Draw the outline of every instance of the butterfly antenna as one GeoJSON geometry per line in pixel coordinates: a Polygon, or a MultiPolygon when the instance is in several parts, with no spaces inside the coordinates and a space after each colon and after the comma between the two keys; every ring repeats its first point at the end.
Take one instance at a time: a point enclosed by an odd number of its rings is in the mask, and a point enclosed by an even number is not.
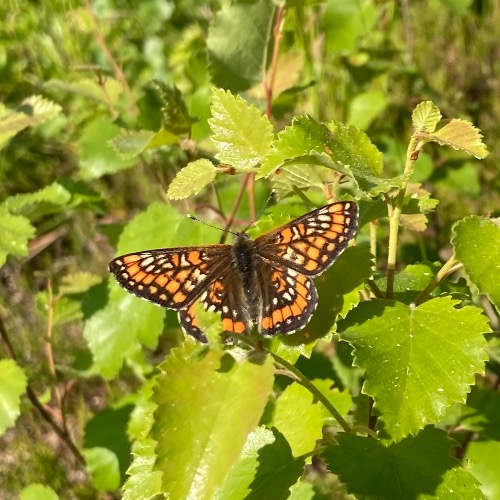
{"type": "Polygon", "coordinates": [[[232,231],[226,230],[225,231],[221,228],[217,226],[210,224],[205,221],[202,220],[191,214],[187,214],[187,217],[191,219],[192,220],[199,222],[208,226],[215,229],[219,230],[219,231],[228,233],[238,236],[238,233],[232,231]]]}
{"type": "Polygon", "coordinates": [[[275,194],[275,190],[273,189],[268,197],[266,201],[260,209],[255,219],[249,224],[246,227],[243,232],[245,232],[253,225],[255,225],[256,221],[260,218],[269,205],[272,199],[274,198],[275,194]]]}

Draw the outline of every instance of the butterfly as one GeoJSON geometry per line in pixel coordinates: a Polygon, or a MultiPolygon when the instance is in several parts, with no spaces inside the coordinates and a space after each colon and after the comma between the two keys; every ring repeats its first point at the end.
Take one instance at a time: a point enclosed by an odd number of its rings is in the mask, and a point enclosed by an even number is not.
{"type": "Polygon", "coordinates": [[[307,324],[317,306],[318,298],[316,288],[311,278],[319,275],[331,265],[355,235],[357,228],[358,206],[350,201],[333,203],[317,209],[253,239],[245,232],[237,233],[234,245],[224,244],[156,249],[127,254],[116,258],[108,266],[120,285],[131,293],[164,307],[177,310],[180,324],[186,332],[202,342],[208,341],[196,318],[196,302],[201,302],[205,310],[221,313],[222,330],[242,334],[248,332],[254,324],[264,336],[295,332],[307,324]]]}

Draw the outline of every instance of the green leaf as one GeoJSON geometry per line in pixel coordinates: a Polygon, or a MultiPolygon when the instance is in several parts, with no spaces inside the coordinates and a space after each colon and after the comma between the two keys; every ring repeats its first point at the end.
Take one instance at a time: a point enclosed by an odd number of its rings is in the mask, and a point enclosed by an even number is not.
{"type": "MultiPolygon", "coordinates": [[[[346,417],[353,404],[352,398],[348,390],[340,391],[336,388],[332,388],[333,381],[325,379],[314,379],[312,382],[332,404],[342,416],[346,417]]],[[[327,418],[332,419],[333,417],[327,409],[321,405],[323,414],[323,418],[327,418]]]]}
{"type": "Polygon", "coordinates": [[[148,437],[154,421],[153,416],[156,406],[152,400],[154,384],[156,383],[156,376],[146,382],[140,390],[138,399],[128,424],[128,434],[134,441],[132,447],[133,460],[127,472],[128,478],[123,487],[123,500],[134,500],[138,498],[151,498],[161,493],[161,484],[162,472],[153,470],[156,459],[156,441],[148,437]]]}
{"type": "Polygon", "coordinates": [[[263,163],[256,177],[258,179],[266,177],[283,165],[286,160],[310,154],[311,152],[323,153],[333,148],[334,139],[331,133],[325,125],[317,121],[309,115],[302,115],[293,118],[291,126],[287,126],[284,130],[280,131],[277,138],[273,143],[273,148],[263,163]]]}
{"type": "Polygon", "coordinates": [[[347,118],[347,125],[351,125],[356,127],[361,130],[366,130],[375,119],[380,116],[387,106],[388,104],[388,99],[386,93],[379,90],[373,90],[366,92],[360,93],[356,95],[349,104],[347,118]]]}
{"type": "Polygon", "coordinates": [[[157,339],[163,328],[165,311],[154,304],[140,300],[113,283],[111,287],[111,297],[109,303],[90,318],[85,324],[83,334],[93,355],[94,367],[103,377],[110,379],[117,375],[125,359],[132,356],[138,347],[140,342],[151,348],[155,347],[157,339]]]}
{"type": "Polygon", "coordinates": [[[122,157],[131,158],[138,156],[146,150],[150,146],[151,142],[156,136],[155,132],[146,130],[130,131],[122,129],[119,135],[109,141],[109,144],[113,147],[117,154],[122,157]]]}
{"type": "Polygon", "coordinates": [[[194,194],[195,195],[202,191],[209,183],[213,181],[216,175],[216,169],[210,160],[206,159],[200,159],[189,163],[188,165],[179,171],[171,183],[166,196],[170,199],[178,200],[186,198],[194,194]]]}
{"type": "Polygon", "coordinates": [[[268,399],[272,392],[274,368],[270,357],[252,362],[248,360],[237,361],[229,354],[219,350],[210,349],[188,342],[180,348],[173,349],[160,368],[162,372],[158,379],[154,399],[158,406],[151,435],[157,442],[157,459],[154,470],[163,471],[162,484],[163,492],[174,498],[212,498],[215,491],[221,486],[233,463],[237,461],[250,432],[256,428],[268,399]]]}
{"type": "Polygon", "coordinates": [[[500,246],[500,226],[498,221],[482,217],[470,216],[456,223],[453,228],[452,242],[457,260],[462,262],[469,278],[478,288],[481,293],[487,294],[500,312],[500,266],[498,256],[498,250],[500,246]]]}
{"type": "MultiPolygon", "coordinates": [[[[105,105],[107,109],[111,104],[116,105],[123,91],[123,87],[119,81],[107,75],[105,79],[87,78],[72,82],[52,79],[45,84],[45,88],[55,91],[61,91],[83,97],[105,105]]],[[[96,104],[90,103],[94,106],[96,104]]]]}
{"type": "MultiPolygon", "coordinates": [[[[94,366],[105,378],[112,378],[116,376],[125,359],[130,358],[142,344],[152,349],[156,346],[158,337],[163,330],[165,310],[152,303],[142,300],[127,292],[113,282],[110,286],[110,297],[107,305],[96,313],[85,323],[84,334],[94,358],[94,366]]],[[[203,224],[197,223],[182,216],[173,208],[158,204],[153,204],[143,213],[138,215],[126,226],[121,235],[117,251],[119,255],[141,250],[211,242],[209,237],[220,236],[220,232],[203,224]]]]}
{"type": "Polygon", "coordinates": [[[129,168],[135,164],[136,160],[133,158],[125,158],[121,156],[113,149],[111,141],[121,134],[119,127],[106,118],[101,117],[87,124],[82,133],[80,140],[80,170],[82,178],[86,180],[91,180],[129,168]]]}
{"type": "Polygon", "coordinates": [[[325,3],[324,8],[324,14],[321,20],[321,27],[325,34],[326,40],[326,44],[325,48],[327,53],[338,53],[340,54],[356,52],[359,48],[358,43],[358,39],[375,30],[378,17],[378,11],[376,5],[370,2],[340,2],[330,1],[325,3]]]}
{"type": "Polygon", "coordinates": [[[383,168],[383,155],[370,140],[364,132],[351,125],[346,125],[339,122],[332,122],[329,126],[335,138],[335,140],[331,148],[330,156],[334,161],[350,168],[355,176],[380,176],[383,168]]]}
{"type": "Polygon", "coordinates": [[[2,104],[0,104],[0,149],[6,144],[8,140],[22,130],[30,126],[34,126],[54,118],[61,112],[62,108],[51,101],[40,96],[35,95],[27,98],[17,107],[15,111],[9,110],[2,104]]]}
{"type": "Polygon", "coordinates": [[[486,317],[482,315],[480,309],[469,306],[457,309],[458,301],[446,297],[433,299],[417,307],[387,300],[377,300],[361,303],[350,313],[341,327],[345,329],[340,336],[354,347],[355,364],[365,370],[366,381],[363,387],[363,393],[374,397],[376,410],[381,414],[378,427],[382,437],[397,441],[422,429],[426,424],[439,421],[446,409],[455,402],[463,402],[470,385],[474,384],[474,373],[484,373],[485,350],[486,342],[482,335],[490,331],[486,317]]]}
{"type": "Polygon", "coordinates": [[[57,500],[60,498],[53,489],[48,486],[36,483],[34,483],[27,486],[20,491],[19,496],[19,500],[57,500]]]}
{"type": "Polygon", "coordinates": [[[156,459],[155,447],[157,443],[152,439],[141,439],[134,442],[132,451],[134,458],[132,463],[127,472],[129,477],[123,487],[123,500],[136,500],[140,498],[148,499],[161,494],[162,474],[160,471],[154,471],[153,469],[156,459]]]}
{"type": "Polygon", "coordinates": [[[415,132],[420,133],[422,132],[431,133],[435,131],[437,125],[441,119],[441,114],[439,108],[431,101],[426,101],[418,104],[415,108],[412,115],[412,121],[415,132]]]}
{"type": "Polygon", "coordinates": [[[175,86],[170,87],[158,80],[153,80],[152,84],[160,98],[163,104],[162,108],[162,129],[177,136],[187,134],[190,130],[191,126],[191,122],[186,104],[180,91],[175,86]]]}
{"type": "Polygon", "coordinates": [[[212,76],[212,82],[217,86],[236,92],[244,91],[263,81],[267,59],[268,45],[270,38],[275,6],[271,0],[256,0],[251,2],[239,2],[225,5],[219,10],[210,24],[207,45],[210,72],[212,76]]]}
{"type": "Polygon", "coordinates": [[[259,427],[249,434],[238,461],[232,467],[222,486],[214,496],[215,500],[244,500],[250,492],[250,485],[254,478],[259,466],[259,452],[265,446],[274,442],[275,438],[272,431],[263,427],[259,427]]]}
{"type": "Polygon", "coordinates": [[[103,279],[99,276],[86,271],[82,271],[63,276],[59,289],[59,293],[64,295],[77,294],[81,294],[87,292],[92,287],[100,283],[103,279]]]}
{"type": "Polygon", "coordinates": [[[7,209],[8,211],[17,215],[23,215],[28,217],[43,214],[47,209],[40,209],[40,205],[53,205],[59,207],[65,206],[69,204],[72,197],[70,192],[58,182],[55,182],[35,192],[30,193],[15,195],[7,198],[1,206],[7,209]]]}
{"type": "Polygon", "coordinates": [[[470,474],[459,468],[459,463],[450,453],[455,443],[442,431],[428,427],[417,435],[386,447],[382,446],[376,439],[341,433],[336,436],[339,445],[328,447],[321,455],[331,472],[337,474],[346,485],[349,493],[355,495],[358,500],[373,499],[395,500],[400,499],[433,499],[482,498],[478,483],[470,474]]]}
{"type": "Polygon", "coordinates": [[[500,393],[491,389],[474,387],[468,397],[466,405],[462,412],[462,416],[460,420],[460,425],[464,428],[476,433],[480,434],[481,438],[485,438],[500,441],[500,393]]]}
{"type": "Polygon", "coordinates": [[[450,196],[457,197],[463,194],[476,197],[480,195],[482,189],[483,189],[480,176],[479,167],[477,162],[469,162],[467,161],[455,168],[446,168],[445,176],[438,179],[434,182],[434,185],[438,190],[443,198],[450,196]],[[449,194],[443,193],[444,189],[453,191],[449,194]]]}
{"type": "Polygon", "coordinates": [[[239,96],[234,96],[229,92],[213,88],[211,109],[212,117],[209,121],[213,134],[211,138],[217,149],[216,159],[233,166],[237,169],[250,169],[262,162],[269,152],[273,136],[272,126],[266,116],[261,113],[257,108],[249,104],[239,96]]]}
{"type": "Polygon", "coordinates": [[[20,413],[20,397],[25,392],[27,385],[27,380],[23,370],[17,365],[15,361],[8,359],[0,360],[0,436],[4,433],[6,429],[13,426],[20,413]]]}
{"type": "Polygon", "coordinates": [[[287,500],[313,500],[318,497],[312,484],[299,480],[290,490],[290,495],[287,500]]]}
{"type": "Polygon", "coordinates": [[[100,491],[113,491],[118,489],[120,485],[120,476],[118,460],[115,454],[108,449],[100,447],[93,447],[95,448],[84,449],[83,454],[85,458],[87,469],[90,473],[92,477],[92,481],[95,487],[100,491]]]}
{"type": "MultiPolygon", "coordinates": [[[[94,451],[97,465],[100,470],[104,468],[107,472],[100,472],[102,480],[106,478],[108,473],[112,468],[113,472],[108,478],[115,480],[115,463],[118,476],[118,486],[125,477],[125,473],[130,463],[130,454],[131,448],[126,431],[132,408],[131,404],[117,408],[109,408],[96,412],[94,416],[89,420],[85,427],[84,446],[87,450],[99,450],[94,451]],[[109,453],[100,452],[104,450],[109,453]]],[[[104,489],[116,489],[117,486],[111,487],[104,489]]]]}
{"type": "Polygon", "coordinates": [[[292,383],[283,392],[278,399],[275,406],[274,421],[274,425],[283,435],[289,444],[293,455],[296,457],[310,452],[314,449],[316,441],[322,437],[323,417],[323,412],[321,406],[313,403],[313,395],[308,390],[298,383],[292,383]]]}
{"type": "MultiPolygon", "coordinates": [[[[84,335],[93,354],[95,367],[104,377],[109,378],[116,376],[124,360],[138,348],[139,342],[151,348],[155,347],[159,335],[162,331],[165,310],[156,305],[140,299],[120,288],[114,281],[110,287],[110,296],[109,303],[90,318],[84,325],[84,335]]],[[[158,204],[152,204],[147,210],[133,219],[125,228],[121,234],[117,252],[120,255],[140,250],[167,247],[183,240],[185,244],[190,244],[196,232],[207,231],[205,226],[192,222],[195,231],[190,231],[184,228],[182,223],[185,218],[181,216],[173,208],[158,204]],[[164,230],[168,227],[169,231],[164,230]]]]}
{"type": "Polygon", "coordinates": [[[305,459],[301,457],[294,458],[289,445],[284,437],[275,429],[272,430],[275,437],[275,441],[264,446],[258,451],[259,466],[250,487],[251,492],[245,497],[245,500],[280,499],[288,497],[290,489],[304,472],[305,459]]]}
{"type": "Polygon", "coordinates": [[[487,148],[482,141],[483,137],[479,130],[469,122],[461,119],[452,119],[450,122],[434,133],[422,133],[418,136],[427,141],[436,142],[441,145],[446,146],[450,146],[454,149],[463,151],[479,159],[485,158],[488,154],[487,148]]]}
{"type": "Polygon", "coordinates": [[[498,473],[498,464],[500,460],[500,442],[491,440],[472,441],[467,445],[465,458],[470,465],[470,472],[481,484],[481,489],[487,499],[492,499],[500,498],[500,476],[498,473]]]}
{"type": "Polygon", "coordinates": [[[34,236],[36,231],[27,218],[20,216],[12,215],[5,210],[0,208],[0,266],[4,265],[9,254],[19,257],[23,257],[28,255],[28,240],[34,236]]]}

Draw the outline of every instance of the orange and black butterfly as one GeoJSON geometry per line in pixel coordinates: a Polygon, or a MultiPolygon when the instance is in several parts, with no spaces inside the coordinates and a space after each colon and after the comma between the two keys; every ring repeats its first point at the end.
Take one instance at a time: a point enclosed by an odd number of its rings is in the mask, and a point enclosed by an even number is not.
{"type": "Polygon", "coordinates": [[[238,234],[233,245],[222,244],[149,250],[123,255],[113,260],[109,267],[120,285],[133,294],[167,308],[178,310],[179,321],[184,330],[202,342],[207,340],[196,319],[196,302],[200,301],[206,310],[221,313],[223,330],[243,334],[255,324],[263,335],[270,336],[281,333],[291,333],[305,326],[309,321],[317,305],[317,291],[311,278],[320,275],[332,264],[356,233],[358,209],[354,202],[336,202],[312,211],[253,240],[244,232],[238,234]]]}

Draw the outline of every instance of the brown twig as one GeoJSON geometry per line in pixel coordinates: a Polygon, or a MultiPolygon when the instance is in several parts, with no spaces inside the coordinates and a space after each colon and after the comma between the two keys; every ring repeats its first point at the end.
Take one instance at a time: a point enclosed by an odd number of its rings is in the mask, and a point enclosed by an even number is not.
{"type": "MultiPolygon", "coordinates": [[[[81,465],[85,466],[86,463],[84,458],[66,430],[59,425],[52,415],[39,400],[35,392],[28,383],[26,389],[28,397],[35,408],[39,411],[43,418],[66,445],[70,450],[81,465]]],[[[0,316],[0,335],[3,341],[8,358],[9,358],[17,362],[17,358],[14,351],[5,327],[2,319],[0,316]]]]}
{"type": "Polygon", "coordinates": [[[221,239],[221,243],[223,243],[234,221],[235,216],[244,194],[248,183],[252,175],[250,173],[245,175],[241,184],[240,189],[237,196],[235,201],[227,218],[221,239]]]}
{"type": "Polygon", "coordinates": [[[136,117],[139,113],[139,109],[135,97],[130,88],[122,70],[115,60],[107,45],[91,6],[90,0],[82,0],[90,17],[94,30],[95,39],[106,57],[113,70],[113,72],[116,78],[121,84],[131,103],[131,113],[136,117]]]}
{"type": "Polygon", "coordinates": [[[284,18],[286,11],[286,7],[284,3],[278,6],[273,30],[274,38],[273,50],[271,62],[267,78],[263,83],[266,97],[266,116],[270,119],[272,115],[272,108],[273,90],[276,77],[280,42],[282,38],[282,30],[284,18]]]}

